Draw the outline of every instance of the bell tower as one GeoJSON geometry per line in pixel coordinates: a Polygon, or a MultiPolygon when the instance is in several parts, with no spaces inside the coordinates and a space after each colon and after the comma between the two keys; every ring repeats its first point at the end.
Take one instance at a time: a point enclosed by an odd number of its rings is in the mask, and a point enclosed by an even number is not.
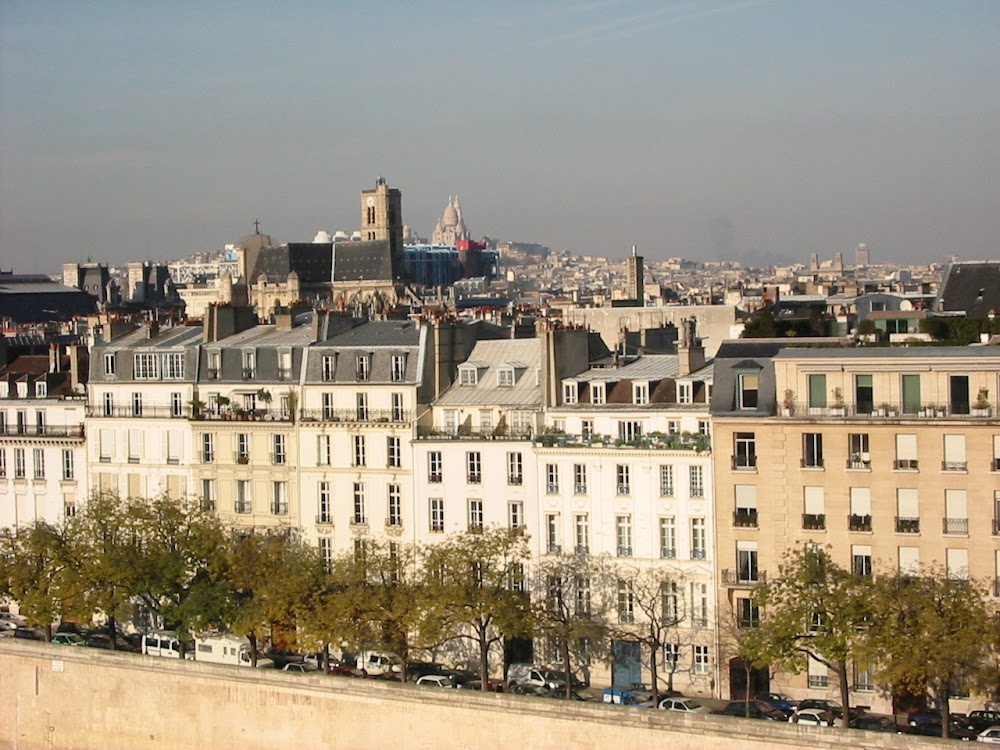
{"type": "Polygon", "coordinates": [[[362,239],[366,241],[384,240],[388,242],[391,256],[393,280],[400,279],[403,273],[403,225],[401,213],[401,193],[399,189],[388,188],[385,178],[378,176],[374,190],[362,190],[361,195],[361,220],[360,231],[362,239]]]}

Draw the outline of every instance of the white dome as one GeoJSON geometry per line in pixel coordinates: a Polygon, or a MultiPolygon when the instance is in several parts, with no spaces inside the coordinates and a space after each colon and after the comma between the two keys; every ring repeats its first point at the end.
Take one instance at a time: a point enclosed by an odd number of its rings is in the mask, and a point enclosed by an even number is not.
{"type": "Polygon", "coordinates": [[[312,243],[330,243],[332,240],[331,235],[325,230],[320,230],[315,236],[312,243]]]}

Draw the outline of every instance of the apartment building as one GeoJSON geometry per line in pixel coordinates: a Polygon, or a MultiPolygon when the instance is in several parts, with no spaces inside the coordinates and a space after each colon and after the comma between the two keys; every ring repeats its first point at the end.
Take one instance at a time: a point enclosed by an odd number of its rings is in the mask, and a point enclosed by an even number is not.
{"type": "MultiPolygon", "coordinates": [[[[1000,430],[996,398],[1000,382],[1000,351],[990,347],[839,348],[796,346],[783,341],[726,341],[715,361],[715,382],[711,406],[716,452],[716,549],[720,606],[728,606],[738,626],[751,627],[757,615],[749,601],[751,588],[777,570],[783,551],[799,543],[828,544],[836,561],[860,575],[920,569],[924,566],[939,565],[954,577],[1000,580],[1000,430]]],[[[801,676],[778,674],[769,686],[797,697],[835,697],[836,679],[811,660],[801,676]]],[[[889,709],[889,703],[875,693],[870,670],[854,664],[851,703],[889,709]]],[[[768,689],[768,673],[756,670],[752,689],[768,689]]],[[[725,656],[729,667],[722,677],[742,675],[735,662],[725,656]]],[[[722,684],[722,693],[740,694],[743,684],[722,684]]]]}

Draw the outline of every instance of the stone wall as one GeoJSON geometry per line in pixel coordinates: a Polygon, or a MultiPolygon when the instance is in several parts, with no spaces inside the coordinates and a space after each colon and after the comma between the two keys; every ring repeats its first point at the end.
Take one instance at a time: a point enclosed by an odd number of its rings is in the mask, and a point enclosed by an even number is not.
{"type": "Polygon", "coordinates": [[[41,748],[123,750],[139,748],[239,750],[336,747],[450,750],[454,748],[559,750],[622,747],[665,747],[677,750],[800,748],[814,750],[849,747],[892,748],[935,746],[928,741],[887,735],[837,731],[710,716],[685,716],[657,711],[496,694],[465,693],[346,678],[295,675],[19,641],[0,639],[0,749],[30,750],[41,748]]]}

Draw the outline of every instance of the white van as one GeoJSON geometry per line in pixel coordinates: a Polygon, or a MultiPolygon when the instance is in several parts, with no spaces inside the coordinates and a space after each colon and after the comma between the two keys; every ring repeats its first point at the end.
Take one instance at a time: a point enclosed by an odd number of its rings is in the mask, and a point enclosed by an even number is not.
{"type": "MultiPolygon", "coordinates": [[[[151,631],[143,635],[141,645],[141,652],[146,655],[170,658],[181,658],[181,639],[175,631],[151,631]]],[[[194,659],[194,641],[184,641],[185,659],[194,659]]]]}
{"type": "Polygon", "coordinates": [[[392,672],[398,673],[402,672],[402,663],[399,657],[394,654],[381,652],[363,652],[358,655],[355,666],[359,669],[364,669],[368,675],[380,675],[392,672]]]}
{"type": "MultiPolygon", "coordinates": [[[[251,652],[249,638],[229,634],[204,635],[195,639],[195,660],[203,662],[248,667],[252,666],[251,661],[251,652]]],[[[256,663],[257,668],[273,668],[274,664],[272,660],[259,655],[256,663]]]]}

